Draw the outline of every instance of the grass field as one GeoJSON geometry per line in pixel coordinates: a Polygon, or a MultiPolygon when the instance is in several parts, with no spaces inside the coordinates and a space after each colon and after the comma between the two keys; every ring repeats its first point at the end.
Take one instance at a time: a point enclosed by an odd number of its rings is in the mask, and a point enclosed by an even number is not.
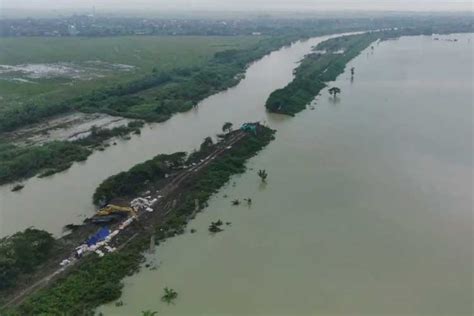
{"type": "Polygon", "coordinates": [[[172,37],[158,36],[128,36],[124,37],[88,38],[73,37],[65,38],[0,38],[0,109],[15,106],[21,103],[30,102],[35,103],[56,102],[82,94],[103,86],[129,81],[151,72],[153,68],[159,71],[204,65],[216,52],[232,49],[244,49],[256,44],[262,38],[253,36],[220,37],[210,36],[203,37],[195,36],[172,37]],[[71,77],[71,74],[60,73],[41,78],[36,74],[29,74],[19,71],[6,72],[1,66],[6,65],[13,66],[17,65],[52,66],[73,66],[74,76],[80,75],[84,78],[71,77]],[[115,67],[119,65],[128,65],[134,68],[115,67]]]}

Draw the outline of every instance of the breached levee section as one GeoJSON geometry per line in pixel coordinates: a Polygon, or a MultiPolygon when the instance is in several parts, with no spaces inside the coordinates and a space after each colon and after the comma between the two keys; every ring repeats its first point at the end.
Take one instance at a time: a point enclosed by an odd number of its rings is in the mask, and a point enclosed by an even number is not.
{"type": "Polygon", "coordinates": [[[258,123],[250,123],[237,130],[219,136],[220,140],[215,144],[211,138],[206,138],[199,150],[187,156],[182,152],[169,155],[159,155],[126,171],[106,179],[97,189],[94,196],[95,202],[120,204],[120,210],[133,206],[133,211],[115,219],[108,220],[98,227],[94,223],[96,219],[108,214],[100,212],[75,229],[71,234],[55,242],[64,246],[59,253],[51,251],[49,260],[33,273],[17,276],[17,283],[24,286],[9,288],[2,315],[19,315],[60,314],[66,311],[72,315],[92,312],[95,307],[114,300],[120,297],[122,286],[121,280],[126,276],[136,272],[144,258],[143,253],[150,245],[150,239],[160,241],[173,236],[184,233],[187,222],[207,205],[207,200],[235,174],[242,173],[246,170],[245,162],[273,140],[275,131],[258,123]]]}

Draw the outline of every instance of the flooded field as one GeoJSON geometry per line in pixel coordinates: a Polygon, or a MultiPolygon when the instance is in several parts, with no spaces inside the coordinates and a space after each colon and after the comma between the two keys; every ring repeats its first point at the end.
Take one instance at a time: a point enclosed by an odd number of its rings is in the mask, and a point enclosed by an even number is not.
{"type": "Polygon", "coordinates": [[[26,83],[35,83],[34,79],[60,79],[83,80],[89,80],[106,76],[116,72],[117,71],[130,71],[135,68],[134,66],[121,64],[112,64],[97,60],[93,60],[82,63],[63,62],[44,64],[31,64],[9,65],[0,65],[0,79],[9,80],[14,80],[26,83]]]}
{"type": "Polygon", "coordinates": [[[41,123],[33,124],[27,127],[18,129],[13,132],[5,132],[3,138],[19,146],[40,145],[49,141],[60,141],[67,140],[71,141],[89,136],[90,131],[93,126],[100,128],[113,128],[119,126],[125,125],[132,120],[124,118],[112,116],[100,113],[93,113],[89,114],[77,112],[70,113],[72,114],[61,115],[47,120],[41,123]]]}

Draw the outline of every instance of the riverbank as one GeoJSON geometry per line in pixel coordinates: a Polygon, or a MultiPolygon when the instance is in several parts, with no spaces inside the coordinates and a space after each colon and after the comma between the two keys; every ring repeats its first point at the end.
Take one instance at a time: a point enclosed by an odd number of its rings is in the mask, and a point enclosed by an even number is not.
{"type": "Polygon", "coordinates": [[[120,126],[109,129],[103,129],[92,126],[86,136],[73,141],[58,141],[48,142],[38,146],[24,147],[8,143],[0,143],[0,185],[1,185],[39,175],[40,178],[46,177],[70,168],[74,162],[84,161],[95,150],[102,150],[111,145],[106,142],[114,138],[127,138],[130,133],[140,134],[140,129],[145,124],[141,121],[132,121],[124,126],[120,126]]]}
{"type": "Polygon", "coordinates": [[[158,154],[183,151],[190,152],[198,148],[205,137],[221,133],[222,123],[228,121],[237,126],[245,122],[256,120],[265,121],[271,124],[278,124],[274,117],[265,112],[263,105],[271,92],[286,85],[293,77],[292,72],[300,59],[310,51],[311,47],[325,39],[339,35],[300,41],[276,51],[249,65],[243,78],[237,86],[216,94],[202,101],[193,110],[175,115],[167,122],[146,124],[139,135],[132,134],[130,140],[116,139],[117,146],[110,146],[106,150],[93,152],[86,161],[73,164],[68,170],[45,178],[32,178],[24,182],[24,189],[17,192],[11,192],[11,186],[0,186],[0,194],[2,202],[2,213],[0,219],[0,236],[10,235],[31,226],[51,232],[57,237],[62,236],[64,224],[79,224],[96,210],[90,198],[103,180],[124,170],[128,170],[131,166],[152,158],[158,154]],[[51,196],[55,199],[44,199],[44,196],[51,196]],[[64,205],[70,205],[65,209],[64,205]]]}
{"type": "Polygon", "coordinates": [[[307,106],[321,90],[327,86],[328,82],[335,80],[345,69],[346,64],[351,60],[358,55],[372,43],[377,40],[380,36],[378,32],[370,32],[364,34],[352,35],[331,39],[321,43],[314,48],[314,52],[307,55],[296,69],[294,80],[285,87],[275,91],[268,98],[265,105],[268,110],[275,113],[284,114],[293,116],[307,107],[307,106]]]}
{"type": "MultiPolygon", "coordinates": [[[[52,103],[47,105],[46,109],[25,105],[21,108],[15,108],[11,111],[5,110],[0,117],[0,132],[9,131],[33,123],[47,119],[53,115],[75,111],[86,113],[102,113],[122,118],[138,119],[150,122],[162,122],[168,120],[174,113],[189,111],[202,100],[211,95],[229,88],[237,84],[242,78],[242,74],[250,63],[278,48],[289,44],[298,39],[299,35],[286,35],[272,38],[263,38],[255,44],[243,49],[230,49],[216,52],[210,60],[203,65],[187,68],[181,68],[165,71],[154,70],[150,75],[111,87],[97,89],[91,93],[82,95],[56,104],[52,103]]],[[[39,145],[24,146],[20,149],[8,139],[12,138],[7,134],[0,145],[4,148],[0,160],[0,185],[28,178],[40,173],[42,169],[51,169],[45,174],[48,175],[68,169],[73,162],[84,161],[90,153],[65,141],[55,142],[43,142],[39,145]],[[43,159],[37,160],[32,158],[37,156],[53,158],[58,168],[53,168],[43,159]]],[[[110,131],[123,137],[124,127],[116,127],[110,131]]],[[[95,126],[90,126],[88,130],[81,133],[91,133],[95,126]]],[[[44,133],[43,129],[35,133],[44,133]]]]}
{"type": "MultiPolygon", "coordinates": [[[[314,48],[312,53],[306,55],[294,72],[295,77],[288,85],[271,93],[265,104],[266,109],[271,112],[293,116],[297,113],[305,109],[318,94],[341,74],[345,71],[346,65],[374,42],[398,38],[402,36],[414,36],[424,34],[434,34],[433,31],[429,32],[423,29],[399,28],[387,30],[374,31],[361,34],[351,35],[330,39],[319,44],[314,48]]],[[[335,86],[333,91],[329,91],[333,96],[335,101],[341,90],[335,86]]],[[[355,69],[351,69],[351,79],[354,80],[355,69]]],[[[441,29],[439,33],[449,32],[451,31],[441,29]]]]}
{"type": "MultiPolygon", "coordinates": [[[[159,191],[159,200],[153,207],[153,212],[141,212],[133,223],[121,232],[109,245],[119,250],[100,258],[89,256],[72,264],[72,270],[50,271],[43,269],[33,278],[29,276],[29,288],[19,288],[9,292],[9,304],[22,304],[8,313],[31,314],[46,313],[53,314],[67,310],[74,314],[92,309],[100,304],[116,299],[120,296],[120,279],[136,270],[143,257],[142,252],[149,244],[150,235],[155,235],[156,240],[162,240],[184,232],[184,228],[188,220],[204,207],[210,196],[226,183],[231,175],[244,172],[246,160],[253,156],[273,139],[274,130],[257,124],[256,134],[239,130],[225,135],[222,141],[215,144],[207,143],[198,153],[194,153],[186,161],[180,153],[169,156],[161,156],[145,164],[152,164],[156,161],[162,161],[157,167],[160,171],[155,173],[141,174],[140,181],[149,182],[148,186],[139,188],[142,195],[148,195],[151,188],[159,191]],[[26,295],[33,295],[25,301],[26,295]],[[167,162],[172,157],[173,162],[167,162]],[[80,267],[79,272],[74,268],[80,267]],[[57,279],[57,283],[50,284],[57,279]],[[32,294],[38,290],[38,294],[32,294]]],[[[78,228],[68,236],[64,237],[71,246],[70,251],[72,252],[78,241],[83,238],[85,231],[91,231],[91,226],[86,224],[78,228]]],[[[122,182],[122,186],[129,184],[128,179],[133,178],[141,167],[136,167],[106,182],[114,181],[118,186],[122,182]]],[[[57,256],[52,255],[57,263],[57,256]]],[[[131,197],[125,196],[129,202],[131,197]]],[[[136,192],[130,192],[134,197],[136,192]]],[[[110,195],[111,199],[118,197],[110,195]]]]}

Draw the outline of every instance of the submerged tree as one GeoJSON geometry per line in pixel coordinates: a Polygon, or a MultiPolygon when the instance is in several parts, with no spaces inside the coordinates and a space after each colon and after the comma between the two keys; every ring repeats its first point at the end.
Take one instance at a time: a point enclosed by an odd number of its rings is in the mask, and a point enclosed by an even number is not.
{"type": "Polygon", "coordinates": [[[165,287],[164,290],[164,294],[161,299],[164,302],[169,303],[167,304],[173,303],[176,298],[177,298],[178,294],[175,290],[167,287],[165,287]]]}
{"type": "Polygon", "coordinates": [[[158,312],[157,311],[153,311],[148,310],[140,312],[142,313],[142,316],[154,316],[158,314],[158,312]]]}
{"type": "Polygon", "coordinates": [[[337,94],[341,93],[341,89],[337,87],[333,87],[328,90],[331,95],[335,98],[336,98],[337,94]]]}
{"type": "Polygon", "coordinates": [[[208,229],[210,233],[217,233],[223,231],[223,229],[221,227],[223,223],[221,220],[219,220],[215,222],[211,222],[211,224],[208,229]]]}
{"type": "Polygon", "coordinates": [[[266,171],[266,170],[263,169],[258,171],[258,176],[261,178],[262,182],[266,182],[267,177],[268,175],[266,171]]]}
{"type": "Polygon", "coordinates": [[[232,131],[233,124],[230,122],[226,122],[222,127],[222,131],[225,132],[230,133],[228,132],[232,131]]]}

